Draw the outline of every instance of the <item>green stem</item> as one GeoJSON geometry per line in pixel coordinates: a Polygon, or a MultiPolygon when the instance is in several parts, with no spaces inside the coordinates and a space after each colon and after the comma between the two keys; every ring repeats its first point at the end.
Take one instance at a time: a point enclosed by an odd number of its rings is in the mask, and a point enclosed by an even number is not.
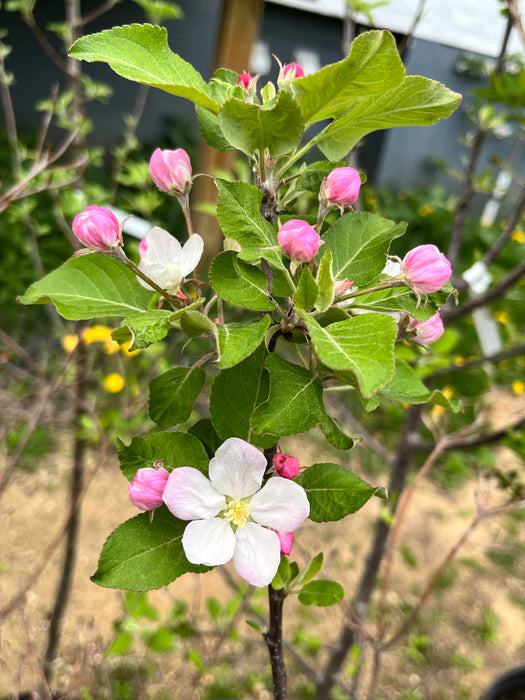
{"type": "Polygon", "coordinates": [[[365,289],[356,291],[346,295],[337,299],[337,302],[339,302],[354,298],[360,296],[390,288],[404,286],[404,282],[400,280],[388,280],[388,281],[370,288],[365,289]]]}
{"type": "Polygon", "coordinates": [[[164,290],[139,269],[124,253],[123,256],[119,256],[117,259],[124,263],[128,267],[140,278],[161,295],[175,310],[179,310],[183,305],[181,300],[164,290]]]}

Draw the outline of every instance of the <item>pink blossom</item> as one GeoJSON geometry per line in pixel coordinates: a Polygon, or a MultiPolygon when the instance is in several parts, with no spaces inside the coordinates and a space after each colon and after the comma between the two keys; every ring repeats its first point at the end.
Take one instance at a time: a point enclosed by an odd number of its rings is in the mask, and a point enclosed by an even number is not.
{"type": "Polygon", "coordinates": [[[338,206],[342,214],[344,208],[350,207],[358,198],[361,185],[361,179],[358,172],[352,166],[334,168],[327,177],[323,181],[320,193],[320,200],[329,204],[338,206]]]}
{"type": "Polygon", "coordinates": [[[412,339],[413,341],[422,345],[430,344],[435,342],[443,335],[444,331],[443,323],[440,317],[439,310],[431,317],[424,321],[418,321],[412,318],[407,327],[407,331],[415,331],[415,335],[412,339]]]}
{"type": "Polygon", "coordinates": [[[128,484],[129,497],[133,504],[140,509],[146,511],[150,511],[159,507],[163,502],[163,493],[168,479],[169,473],[162,467],[157,469],[153,468],[142,468],[138,469],[132,483],[128,484]]]}
{"type": "Polygon", "coordinates": [[[281,554],[288,555],[291,553],[293,543],[294,539],[294,535],[291,533],[276,531],[276,533],[279,539],[280,544],[280,548],[281,554]]]}
{"type": "MultiPolygon", "coordinates": [[[[203,240],[197,233],[193,234],[182,247],[179,241],[166,231],[158,227],[154,227],[146,235],[139,246],[139,251],[141,258],[138,268],[160,287],[172,294],[176,294],[185,277],[196,268],[202,255],[204,246],[203,240]]],[[[150,285],[138,277],[139,284],[147,289],[151,289],[150,285]]]]}
{"type": "Polygon", "coordinates": [[[280,562],[281,544],[277,532],[294,532],[309,515],[309,503],[304,489],[295,482],[279,477],[272,477],[262,486],[267,463],[263,453],[239,438],[228,438],[217,450],[209,465],[209,479],[199,470],[189,467],[176,468],[170,473],[163,498],[170,511],[178,518],[191,521],[185,528],[181,544],[190,563],[212,566],[220,565],[232,560],[237,573],[252,585],[261,587],[269,584],[275,575],[280,562]]]}
{"type": "Polygon", "coordinates": [[[72,225],[72,229],[74,234],[81,243],[92,250],[99,252],[110,252],[123,245],[121,229],[119,222],[115,215],[108,209],[93,205],[88,207],[74,218],[72,225]]]}
{"type": "Polygon", "coordinates": [[[285,254],[294,260],[303,262],[310,261],[317,254],[320,244],[320,237],[313,227],[303,220],[291,219],[284,224],[279,230],[277,234],[278,241],[285,254]]]}
{"type": "Polygon", "coordinates": [[[273,458],[273,463],[275,470],[279,476],[289,479],[293,479],[299,474],[300,466],[297,459],[288,454],[282,453],[277,453],[273,458]]]}
{"type": "Polygon", "coordinates": [[[426,294],[438,291],[450,279],[451,273],[451,265],[447,258],[440,252],[436,246],[428,244],[419,246],[408,252],[402,262],[402,272],[408,285],[417,293],[426,294]]]}
{"type": "Polygon", "coordinates": [[[191,188],[192,180],[192,167],[188,154],[183,149],[169,150],[162,150],[158,147],[153,153],[151,157],[149,167],[151,176],[156,186],[161,190],[173,195],[180,196],[186,195],[191,188]]]}

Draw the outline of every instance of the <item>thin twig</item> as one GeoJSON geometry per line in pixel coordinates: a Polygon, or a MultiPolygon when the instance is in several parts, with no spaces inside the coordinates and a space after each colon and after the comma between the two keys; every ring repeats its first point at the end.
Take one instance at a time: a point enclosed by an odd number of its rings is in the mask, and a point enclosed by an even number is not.
{"type": "Polygon", "coordinates": [[[522,214],[525,209],[525,185],[521,191],[520,196],[515,204],[513,209],[508,219],[507,225],[498,238],[484,255],[481,261],[487,266],[494,261],[511,236],[515,229],[519,224],[522,214]]]}

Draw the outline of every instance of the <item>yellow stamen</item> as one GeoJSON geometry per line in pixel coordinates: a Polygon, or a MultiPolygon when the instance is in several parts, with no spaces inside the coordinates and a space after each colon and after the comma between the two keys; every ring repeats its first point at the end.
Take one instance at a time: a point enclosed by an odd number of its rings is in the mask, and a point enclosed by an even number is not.
{"type": "Polygon", "coordinates": [[[227,508],[224,514],[226,519],[227,519],[235,525],[241,527],[246,523],[249,517],[249,509],[250,511],[249,503],[244,503],[234,500],[230,500],[227,505],[227,508]]]}

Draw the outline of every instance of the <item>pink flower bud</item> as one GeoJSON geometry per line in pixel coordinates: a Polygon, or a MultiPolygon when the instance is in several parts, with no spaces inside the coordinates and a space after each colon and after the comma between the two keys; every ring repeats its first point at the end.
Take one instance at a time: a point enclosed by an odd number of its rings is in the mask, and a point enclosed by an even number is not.
{"type": "Polygon", "coordinates": [[[294,539],[294,535],[292,533],[288,533],[277,531],[275,531],[279,539],[280,545],[280,549],[281,553],[288,556],[291,552],[294,539]]]}
{"type": "Polygon", "coordinates": [[[304,75],[304,72],[301,66],[295,62],[284,65],[282,70],[282,74],[284,78],[289,78],[293,79],[305,76],[304,75]]]}
{"type": "Polygon", "coordinates": [[[310,261],[317,254],[320,244],[320,237],[313,227],[306,222],[301,220],[293,219],[286,222],[279,230],[277,234],[278,241],[285,254],[294,260],[303,261],[301,262],[310,261]]]}
{"type": "Polygon", "coordinates": [[[299,474],[300,466],[297,459],[288,454],[282,453],[277,453],[273,458],[273,465],[278,475],[284,478],[291,479],[295,478],[299,474]]]}
{"type": "Polygon", "coordinates": [[[191,187],[192,181],[192,169],[190,160],[188,155],[183,149],[169,150],[162,150],[158,147],[153,153],[151,157],[149,167],[151,176],[154,182],[159,189],[173,195],[180,196],[187,194],[191,187]]]}
{"type": "Polygon", "coordinates": [[[74,234],[81,243],[92,250],[100,252],[110,252],[116,248],[122,246],[122,235],[119,221],[110,210],[94,205],[88,207],[74,218],[72,225],[72,229],[74,234]]]}
{"type": "Polygon", "coordinates": [[[415,331],[415,335],[412,339],[414,342],[423,345],[430,344],[436,342],[443,335],[444,331],[443,323],[440,317],[439,310],[431,317],[424,321],[418,321],[412,318],[407,327],[407,331],[415,331]]]}
{"type": "Polygon", "coordinates": [[[287,90],[293,90],[293,83],[295,79],[304,76],[304,72],[301,66],[294,62],[282,66],[279,61],[280,71],[277,81],[279,88],[287,90]]]}
{"type": "Polygon", "coordinates": [[[140,509],[146,511],[150,511],[159,507],[163,502],[162,498],[164,490],[169,474],[163,467],[158,469],[150,468],[142,468],[138,469],[132,483],[128,484],[129,497],[133,504],[140,509]]]}
{"type": "Polygon", "coordinates": [[[361,185],[361,180],[358,172],[353,168],[351,166],[334,168],[327,177],[323,181],[320,193],[320,200],[332,205],[338,206],[342,213],[344,208],[349,207],[354,204],[358,197],[361,185]]]}
{"type": "Polygon", "coordinates": [[[237,83],[237,85],[239,85],[245,89],[245,90],[249,90],[252,80],[252,76],[248,73],[242,73],[239,77],[237,83]]]}
{"type": "Polygon", "coordinates": [[[440,252],[436,246],[428,244],[419,246],[410,251],[405,257],[402,262],[402,272],[408,285],[417,293],[426,294],[438,291],[450,278],[451,274],[451,265],[447,258],[440,252]]]}

